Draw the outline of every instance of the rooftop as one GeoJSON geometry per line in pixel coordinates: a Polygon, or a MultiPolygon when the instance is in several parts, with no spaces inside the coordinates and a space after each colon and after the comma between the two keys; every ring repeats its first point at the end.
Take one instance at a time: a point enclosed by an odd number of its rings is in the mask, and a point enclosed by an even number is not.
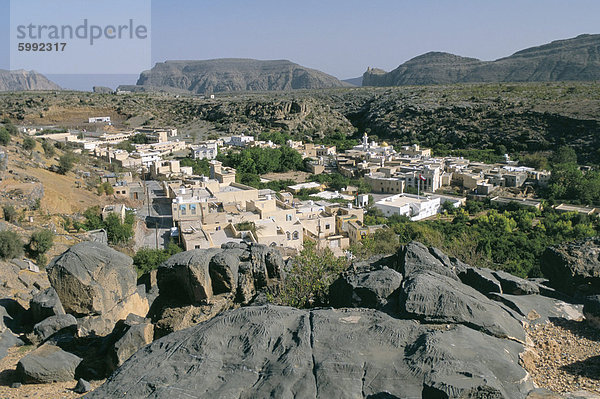
{"type": "Polygon", "coordinates": [[[384,198],[376,202],[376,204],[392,206],[402,206],[417,203],[424,203],[428,202],[432,200],[432,198],[420,196],[420,197],[412,195],[404,194],[398,194],[388,197],[384,198]]]}

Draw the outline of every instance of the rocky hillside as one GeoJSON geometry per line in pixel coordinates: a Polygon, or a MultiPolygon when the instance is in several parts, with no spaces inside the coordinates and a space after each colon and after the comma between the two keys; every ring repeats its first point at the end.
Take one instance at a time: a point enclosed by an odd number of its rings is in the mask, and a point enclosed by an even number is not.
{"type": "Polygon", "coordinates": [[[167,61],[163,63],[158,63],[149,71],[143,71],[138,80],[137,85],[146,90],[169,88],[188,91],[197,94],[238,91],[285,91],[299,89],[317,89],[337,87],[342,87],[347,85],[336,78],[319,71],[301,66],[286,60],[223,59],[197,61],[167,61]]]}
{"type": "Polygon", "coordinates": [[[391,86],[444,84],[474,82],[538,82],[561,81],[595,81],[600,79],[600,35],[582,35],[575,38],[555,41],[548,44],[519,51],[511,56],[488,62],[446,53],[432,52],[413,58],[389,73],[376,69],[368,69],[363,76],[363,86],[391,86]]]}
{"type": "Polygon", "coordinates": [[[17,123],[37,125],[51,123],[60,126],[85,128],[82,122],[94,114],[109,114],[118,126],[122,121],[125,128],[142,124],[173,125],[185,134],[201,125],[198,138],[211,134],[257,134],[272,129],[285,131],[298,138],[324,136],[336,131],[359,138],[366,131],[396,145],[417,143],[436,149],[495,149],[503,145],[511,153],[523,151],[551,151],[564,144],[575,147],[581,162],[600,162],[600,152],[596,151],[600,144],[600,85],[594,82],[556,82],[552,83],[499,83],[421,86],[342,88],[271,93],[220,94],[215,100],[188,95],[175,98],[170,94],[132,95],[117,96],[97,93],[63,92],[51,96],[44,93],[5,93],[0,96],[0,116],[10,117],[17,123]]]}
{"type": "Polygon", "coordinates": [[[62,90],[59,86],[49,80],[44,76],[34,71],[14,70],[16,71],[0,70],[0,92],[5,91],[21,91],[44,90],[62,90]]]}

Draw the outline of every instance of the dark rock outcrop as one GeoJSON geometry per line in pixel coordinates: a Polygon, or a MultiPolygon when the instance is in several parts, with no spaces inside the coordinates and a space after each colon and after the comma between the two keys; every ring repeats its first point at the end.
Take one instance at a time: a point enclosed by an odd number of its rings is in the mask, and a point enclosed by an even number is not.
{"type": "Polygon", "coordinates": [[[561,291],[572,295],[579,292],[585,295],[590,294],[600,293],[600,237],[595,237],[573,243],[567,243],[554,247],[549,248],[544,252],[541,264],[544,275],[549,279],[552,286],[561,291]]]}
{"type": "Polygon", "coordinates": [[[174,301],[191,304],[192,303],[199,303],[210,299],[213,293],[209,270],[209,264],[212,256],[220,252],[218,249],[210,249],[206,250],[195,250],[178,253],[170,258],[159,267],[157,275],[157,282],[159,290],[159,294],[162,299],[168,298],[174,301]]]}
{"type": "Polygon", "coordinates": [[[56,291],[66,312],[71,314],[83,316],[94,314],[99,315],[108,312],[124,299],[135,292],[137,279],[131,258],[105,245],[93,242],[83,242],[73,246],[52,261],[47,270],[49,279],[52,286],[56,291]]]}
{"type": "MultiPolygon", "coordinates": [[[[169,398],[172,393],[205,397],[334,397],[511,398],[526,398],[534,386],[522,360],[531,352],[525,330],[527,324],[545,323],[554,319],[581,320],[581,306],[544,296],[545,291],[557,297],[554,291],[540,289],[546,281],[529,281],[489,270],[471,267],[433,248],[412,241],[395,254],[353,263],[330,287],[330,303],[334,309],[304,310],[260,304],[265,302],[265,287],[272,288],[283,275],[282,262],[269,247],[230,243],[219,250],[191,251],[162,266],[168,269],[176,264],[190,275],[202,275],[202,281],[212,294],[191,305],[191,289],[182,297],[165,292],[167,299],[188,302],[165,306],[155,322],[155,337],[162,337],[139,350],[119,367],[102,387],[90,394],[89,398],[120,397],[125,393],[133,397],[169,398]],[[237,308],[242,298],[252,298],[249,306],[237,308]],[[201,268],[194,260],[202,259],[201,268]]],[[[144,328],[140,327],[131,338],[130,352],[142,345],[144,328]]],[[[169,278],[186,274],[164,270],[169,278]]],[[[114,342],[126,336],[116,328],[114,342]]],[[[160,289],[159,303],[165,286],[177,286],[176,279],[160,289]]]]}
{"type": "Polygon", "coordinates": [[[34,296],[30,302],[30,309],[32,321],[33,323],[37,323],[49,317],[54,316],[64,315],[65,311],[60,301],[60,299],[55,289],[51,287],[45,290],[40,292],[34,296]]]}
{"type": "Polygon", "coordinates": [[[465,284],[470,286],[483,294],[496,293],[502,293],[502,287],[500,282],[496,278],[491,270],[484,268],[467,267],[460,271],[458,275],[461,281],[465,284]]]}
{"type": "Polygon", "coordinates": [[[80,378],[77,383],[73,390],[75,393],[82,394],[89,392],[91,389],[91,384],[87,381],[81,378],[80,378]]]}
{"type": "Polygon", "coordinates": [[[127,319],[116,324],[113,334],[118,338],[109,351],[107,361],[109,370],[113,371],[119,367],[132,355],[140,348],[152,342],[154,333],[154,327],[148,319],[144,319],[138,316],[130,315],[127,319]]]}
{"type": "Polygon", "coordinates": [[[378,270],[355,273],[346,273],[335,281],[329,289],[330,303],[333,307],[357,307],[377,309],[381,310],[386,308],[388,304],[397,302],[398,292],[402,282],[402,275],[394,270],[386,267],[378,270]]]}
{"type": "Polygon", "coordinates": [[[421,397],[425,385],[450,398],[484,389],[506,398],[522,397],[532,387],[525,379],[527,373],[517,365],[520,344],[498,339],[462,326],[456,326],[449,329],[430,329],[408,320],[397,320],[375,310],[321,310],[309,311],[269,306],[244,308],[228,312],[205,323],[160,339],[137,353],[129,360],[101,387],[89,395],[90,398],[118,397],[126,393],[134,397],[168,397],[175,389],[181,394],[221,397],[373,397],[386,393],[395,397],[421,397]],[[241,345],[247,349],[243,351],[234,350],[241,345]]]}
{"type": "Polygon", "coordinates": [[[406,277],[416,274],[423,271],[430,271],[450,278],[458,281],[459,279],[456,274],[457,266],[463,266],[458,260],[452,260],[436,248],[429,248],[418,242],[411,242],[406,245],[401,247],[396,255],[397,266],[395,268],[406,277]]]}
{"type": "Polygon", "coordinates": [[[83,242],[73,246],[52,261],[47,270],[51,285],[55,289],[66,312],[79,318],[78,323],[78,332],[80,336],[93,335],[106,335],[111,332],[118,320],[125,319],[130,312],[145,317],[149,309],[148,303],[143,289],[137,290],[137,278],[131,258],[103,244],[95,242],[83,242]]]}
{"type": "Polygon", "coordinates": [[[523,50],[508,57],[488,62],[441,52],[430,52],[411,59],[389,73],[378,69],[369,68],[363,76],[362,86],[392,86],[446,84],[476,82],[539,82],[562,81],[595,81],[600,79],[600,35],[581,35],[574,38],[555,41],[544,45],[523,50]]]}
{"type": "Polygon", "coordinates": [[[505,293],[515,295],[526,295],[537,294],[539,293],[539,289],[537,285],[527,280],[517,277],[505,272],[501,271],[495,271],[491,273],[500,283],[502,288],[502,292],[505,293]]]}
{"type": "Polygon", "coordinates": [[[275,288],[280,284],[284,264],[280,253],[275,249],[263,245],[233,244],[229,243],[219,249],[193,250],[176,254],[160,265],[156,276],[159,293],[152,312],[152,319],[156,327],[155,334],[160,337],[209,319],[221,312],[236,306],[248,304],[261,290],[275,288]]]}
{"type": "Polygon", "coordinates": [[[582,306],[577,304],[572,304],[559,300],[539,295],[516,295],[492,293],[489,297],[497,302],[501,303],[515,311],[528,323],[532,324],[545,323],[552,319],[558,318],[569,320],[579,320],[582,316],[582,306]]]}
{"type": "Polygon", "coordinates": [[[8,348],[9,349],[13,347],[23,345],[23,341],[20,339],[9,330],[0,333],[0,360],[7,356],[8,352],[8,348]]]}
{"type": "Polygon", "coordinates": [[[426,389],[437,393],[438,397],[483,397],[471,394],[479,392],[491,392],[489,397],[508,398],[523,397],[533,387],[526,379],[527,374],[518,364],[518,355],[522,348],[518,343],[493,337],[462,326],[432,329],[409,320],[398,320],[376,310],[318,310],[308,311],[281,307],[267,306],[242,308],[221,315],[205,323],[169,335],[140,350],[109,378],[106,383],[87,397],[94,398],[120,397],[126,393],[132,397],[172,397],[174,391],[183,396],[189,395],[205,397],[304,397],[309,398],[356,397],[422,397],[426,389]]]}
{"type": "Polygon", "coordinates": [[[14,70],[15,71],[0,70],[0,91],[21,91],[44,90],[61,90],[60,86],[57,85],[49,80],[44,76],[34,71],[14,70]]]}
{"type": "Polygon", "coordinates": [[[125,89],[137,91],[139,87],[146,90],[161,89],[172,89],[189,91],[198,94],[238,91],[281,91],[299,89],[318,89],[351,86],[334,77],[319,71],[301,66],[286,60],[221,59],[198,61],[167,61],[163,63],[157,63],[151,70],[142,72],[137,82],[137,87],[122,87],[125,89]]]}
{"type": "Polygon", "coordinates": [[[73,380],[75,375],[75,371],[82,359],[77,356],[67,352],[56,346],[44,344],[27,355],[20,360],[17,365],[17,372],[22,382],[29,383],[47,383],[73,380]]]}
{"type": "Polygon", "coordinates": [[[67,314],[62,314],[64,315],[52,316],[47,318],[35,325],[32,333],[27,335],[27,337],[32,343],[37,344],[45,341],[56,333],[70,332],[72,336],[76,333],[77,321],[74,316],[67,314]]]}
{"type": "Polygon", "coordinates": [[[445,276],[430,272],[421,272],[404,281],[401,301],[403,309],[410,317],[427,322],[442,323],[456,323],[463,324],[468,326],[502,338],[511,338],[525,343],[525,333],[520,322],[498,303],[488,299],[484,295],[470,287],[445,276]]]}

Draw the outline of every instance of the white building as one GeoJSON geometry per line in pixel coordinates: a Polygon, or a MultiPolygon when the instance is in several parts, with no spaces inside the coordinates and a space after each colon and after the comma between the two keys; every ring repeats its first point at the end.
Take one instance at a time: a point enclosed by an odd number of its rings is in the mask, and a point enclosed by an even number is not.
{"type": "Polygon", "coordinates": [[[415,195],[405,194],[399,194],[379,200],[374,204],[375,208],[381,210],[385,217],[389,217],[393,215],[400,215],[409,217],[413,221],[421,220],[435,215],[439,212],[441,202],[439,197],[435,198],[429,197],[419,197],[415,195]]]}
{"type": "Polygon", "coordinates": [[[216,158],[218,154],[218,148],[217,143],[208,143],[193,147],[192,148],[192,155],[193,159],[207,159],[211,160],[216,158]]]}
{"type": "Polygon", "coordinates": [[[252,136],[239,135],[237,136],[231,136],[229,141],[228,144],[232,146],[242,147],[246,147],[248,144],[254,141],[254,137],[252,136]]]}
{"type": "Polygon", "coordinates": [[[152,151],[143,151],[141,152],[135,152],[131,154],[132,157],[141,159],[141,164],[149,169],[154,162],[159,162],[163,159],[160,152],[152,151]]]}
{"type": "Polygon", "coordinates": [[[104,117],[96,117],[88,118],[88,123],[109,123],[111,122],[111,118],[108,116],[104,117]]]}
{"type": "Polygon", "coordinates": [[[353,150],[373,154],[369,157],[375,159],[378,156],[386,156],[396,153],[393,147],[384,142],[380,145],[376,142],[373,141],[369,142],[368,136],[365,131],[365,133],[362,140],[362,144],[353,147],[353,150]]]}

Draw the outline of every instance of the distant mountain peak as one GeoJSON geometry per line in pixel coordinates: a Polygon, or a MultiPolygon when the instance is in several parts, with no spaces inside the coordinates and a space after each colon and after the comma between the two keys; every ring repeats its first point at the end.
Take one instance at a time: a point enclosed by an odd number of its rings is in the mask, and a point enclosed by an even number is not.
{"type": "Polygon", "coordinates": [[[22,69],[18,70],[0,70],[0,91],[19,91],[42,90],[61,90],[60,86],[49,80],[45,76],[34,71],[27,71],[22,69]]]}
{"type": "Polygon", "coordinates": [[[369,69],[363,76],[363,86],[390,86],[446,84],[473,82],[520,82],[543,81],[591,81],[600,80],[600,34],[583,34],[573,38],[560,40],[516,52],[511,56],[488,62],[443,52],[429,52],[411,59],[389,73],[383,73],[379,70],[369,69]]]}
{"type": "Polygon", "coordinates": [[[136,90],[167,90],[186,91],[198,94],[222,92],[245,91],[283,91],[299,89],[314,89],[340,87],[346,87],[350,85],[332,76],[316,70],[299,65],[288,60],[261,60],[238,58],[224,58],[207,60],[169,60],[162,63],[157,63],[151,70],[142,72],[135,86],[126,88],[136,90]]]}

